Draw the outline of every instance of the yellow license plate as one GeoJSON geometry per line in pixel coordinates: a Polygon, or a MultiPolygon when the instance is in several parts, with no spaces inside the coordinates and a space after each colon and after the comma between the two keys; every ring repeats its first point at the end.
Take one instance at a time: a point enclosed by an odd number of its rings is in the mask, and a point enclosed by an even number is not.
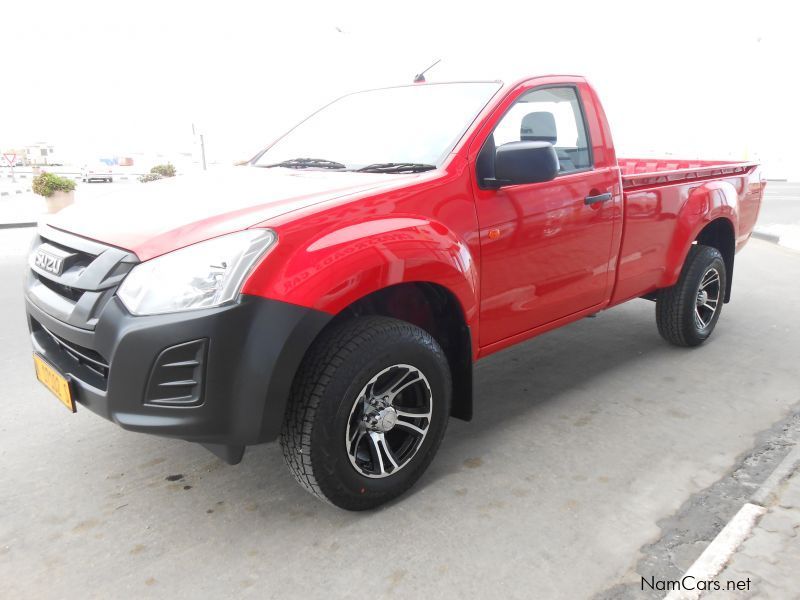
{"type": "Polygon", "coordinates": [[[42,358],[39,354],[34,354],[33,357],[37,379],[55,395],[63,405],[72,412],[76,412],[76,408],[69,379],[60,373],[42,358]]]}

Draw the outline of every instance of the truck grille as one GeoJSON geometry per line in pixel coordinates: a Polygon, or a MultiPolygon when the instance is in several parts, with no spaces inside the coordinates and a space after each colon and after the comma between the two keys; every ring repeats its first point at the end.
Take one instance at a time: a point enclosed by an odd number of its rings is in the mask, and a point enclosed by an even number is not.
{"type": "Polygon", "coordinates": [[[114,294],[121,281],[138,262],[136,256],[129,252],[64,232],[44,225],[39,230],[34,242],[29,260],[30,267],[27,284],[27,293],[30,301],[47,314],[69,325],[82,329],[93,330],[102,309],[114,294]],[[37,261],[37,253],[41,259],[42,252],[57,255],[61,261],[56,265],[45,265],[37,261]]]}
{"type": "Polygon", "coordinates": [[[78,302],[85,291],[63,285],[47,277],[35,273],[35,277],[45,286],[60,296],[67,298],[74,302],[78,302]]]}

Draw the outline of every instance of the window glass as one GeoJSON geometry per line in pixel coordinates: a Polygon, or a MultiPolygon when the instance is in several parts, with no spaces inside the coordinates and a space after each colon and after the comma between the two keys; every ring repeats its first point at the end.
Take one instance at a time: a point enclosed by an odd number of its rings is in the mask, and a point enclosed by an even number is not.
{"type": "Polygon", "coordinates": [[[500,87],[497,82],[477,82],[417,85],[374,90],[348,95],[332,103],[307,119],[268,149],[257,161],[257,165],[269,165],[296,158],[306,157],[330,160],[342,163],[349,168],[357,168],[374,163],[405,162],[438,165],[444,158],[478,114],[500,87]]]}
{"type": "Polygon", "coordinates": [[[591,167],[591,163],[588,140],[579,102],[574,87],[539,89],[526,93],[515,102],[494,130],[494,140],[496,146],[519,141],[546,141],[553,144],[559,158],[561,174],[591,167]]]}

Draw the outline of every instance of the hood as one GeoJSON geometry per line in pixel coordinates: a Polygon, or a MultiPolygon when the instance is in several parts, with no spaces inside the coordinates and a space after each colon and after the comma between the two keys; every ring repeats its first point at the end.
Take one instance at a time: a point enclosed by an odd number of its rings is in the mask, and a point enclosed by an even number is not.
{"type": "Polygon", "coordinates": [[[142,261],[190,244],[250,227],[291,211],[375,188],[394,187],[409,176],[314,170],[296,170],[279,168],[235,167],[229,169],[176,177],[143,184],[131,184],[124,189],[91,199],[78,199],[76,203],[47,218],[44,223],[59,229],[134,252],[142,261]]]}

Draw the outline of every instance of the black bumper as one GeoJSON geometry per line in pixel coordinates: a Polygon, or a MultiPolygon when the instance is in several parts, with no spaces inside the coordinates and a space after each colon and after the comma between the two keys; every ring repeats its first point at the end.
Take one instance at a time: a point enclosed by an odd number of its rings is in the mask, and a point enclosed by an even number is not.
{"type": "Polygon", "coordinates": [[[155,316],[132,316],[114,295],[104,304],[93,329],[79,328],[53,317],[26,296],[26,307],[34,350],[72,380],[77,403],[127,429],[202,443],[234,463],[245,446],[274,439],[280,430],[292,380],[309,345],[331,318],[328,313],[247,295],[236,305],[155,316]]]}

